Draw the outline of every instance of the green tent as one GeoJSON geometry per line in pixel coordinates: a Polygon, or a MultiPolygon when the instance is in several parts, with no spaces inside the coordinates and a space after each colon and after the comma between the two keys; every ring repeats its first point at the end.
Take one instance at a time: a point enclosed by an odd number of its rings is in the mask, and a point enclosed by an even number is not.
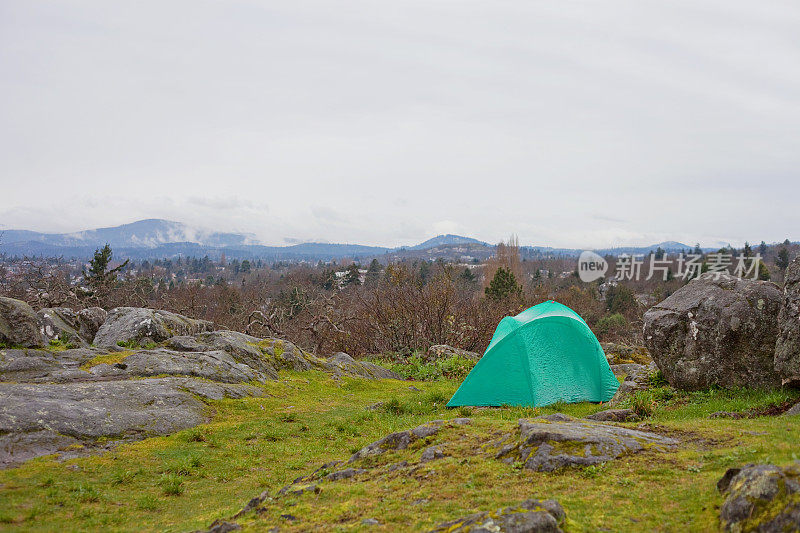
{"type": "Polygon", "coordinates": [[[506,317],[501,320],[485,353],[450,400],[447,406],[498,406],[502,405],[543,406],[560,401],[571,403],[584,401],[603,402],[611,399],[619,387],[619,383],[610,368],[603,351],[595,336],[582,318],[570,308],[554,301],[548,301],[532,307],[513,317],[506,317]]]}

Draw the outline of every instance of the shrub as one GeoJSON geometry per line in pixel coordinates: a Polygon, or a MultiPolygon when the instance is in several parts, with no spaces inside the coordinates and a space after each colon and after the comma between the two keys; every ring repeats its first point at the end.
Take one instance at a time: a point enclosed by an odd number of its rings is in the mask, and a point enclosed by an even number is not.
{"type": "Polygon", "coordinates": [[[597,323],[595,327],[595,331],[597,335],[604,338],[609,337],[617,337],[625,335],[629,327],[629,324],[626,318],[620,313],[614,313],[614,314],[603,316],[597,323]]]}
{"type": "Polygon", "coordinates": [[[650,386],[654,388],[657,387],[662,387],[669,384],[668,383],[660,369],[648,375],[648,382],[650,386]]]}
{"type": "Polygon", "coordinates": [[[606,294],[606,304],[609,311],[614,314],[618,313],[623,314],[636,310],[638,306],[634,293],[631,289],[623,285],[617,285],[609,288],[606,294]]]}
{"type": "Polygon", "coordinates": [[[405,378],[417,381],[431,381],[445,379],[462,381],[474,366],[475,362],[469,359],[456,355],[433,361],[426,361],[420,354],[415,354],[407,358],[389,362],[376,361],[401,375],[405,378]]]}
{"type": "Polygon", "coordinates": [[[124,348],[133,349],[135,349],[139,347],[138,341],[131,339],[127,341],[119,341],[117,342],[117,346],[124,348]]]}
{"type": "Polygon", "coordinates": [[[641,391],[635,391],[628,399],[628,405],[639,417],[646,418],[652,416],[657,408],[657,404],[652,392],[648,390],[643,390],[641,391]]]}

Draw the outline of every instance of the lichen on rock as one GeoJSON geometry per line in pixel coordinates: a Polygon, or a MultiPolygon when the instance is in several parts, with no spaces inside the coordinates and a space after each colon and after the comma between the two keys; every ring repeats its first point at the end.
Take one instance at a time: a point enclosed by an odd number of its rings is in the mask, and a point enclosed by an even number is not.
{"type": "Polygon", "coordinates": [[[748,464],[740,468],[730,468],[716,486],[727,497],[720,509],[720,519],[723,529],[734,532],[757,531],[767,533],[800,530],[800,461],[783,468],[770,464],[748,464]]]}

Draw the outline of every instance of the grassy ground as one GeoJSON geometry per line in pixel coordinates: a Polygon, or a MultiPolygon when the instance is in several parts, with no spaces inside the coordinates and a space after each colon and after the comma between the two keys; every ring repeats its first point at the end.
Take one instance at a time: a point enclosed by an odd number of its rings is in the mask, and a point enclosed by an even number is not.
{"type": "MultiPolygon", "coordinates": [[[[329,460],[344,459],[361,447],[393,431],[410,428],[428,420],[471,416],[475,423],[465,430],[476,439],[487,433],[510,430],[519,418],[557,411],[581,417],[604,407],[590,404],[565,405],[542,409],[444,409],[444,404],[457,387],[457,381],[409,382],[338,379],[316,372],[282,374],[281,381],[264,385],[267,397],[211,402],[212,423],[167,437],[158,437],[122,446],[107,454],[61,461],[43,457],[0,473],[0,529],[20,528],[33,531],[138,530],[185,531],[205,527],[215,519],[234,515],[249,499],[268,489],[271,495],[297,477],[308,473],[329,460]],[[367,409],[378,401],[384,405],[367,409]]],[[[569,531],[687,531],[715,531],[721,498],[714,485],[728,467],[754,461],[789,463],[800,451],[800,417],[763,417],[738,420],[706,418],[711,412],[759,409],[797,397],[789,393],[739,390],[681,394],[662,392],[653,396],[654,415],[647,421],[651,428],[681,439],[679,451],[668,453],[646,452],[599,466],[547,474],[530,472],[495,461],[471,456],[453,456],[426,464],[413,476],[379,475],[322,484],[322,493],[278,498],[266,504],[266,512],[241,519],[245,529],[265,529],[278,524],[282,530],[360,530],[363,518],[375,518],[383,525],[376,530],[418,530],[468,513],[514,504],[526,498],[556,498],[567,511],[569,531]]],[[[406,459],[414,459],[419,450],[410,450],[406,459]]]]}

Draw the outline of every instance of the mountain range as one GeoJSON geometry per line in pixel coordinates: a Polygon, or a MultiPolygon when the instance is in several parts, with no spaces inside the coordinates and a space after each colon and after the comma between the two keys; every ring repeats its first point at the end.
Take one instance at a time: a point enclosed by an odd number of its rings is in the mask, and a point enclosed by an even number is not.
{"type": "MultiPolygon", "coordinates": [[[[494,246],[473,238],[449,234],[434,237],[414,246],[392,248],[351,244],[305,243],[288,246],[264,246],[251,234],[217,232],[193,228],[183,223],[158,219],[148,219],[126,224],[71,233],[43,233],[25,230],[5,230],[0,236],[0,253],[10,256],[25,256],[79,258],[90,257],[95,249],[107,243],[114,249],[115,257],[138,259],[186,256],[218,258],[223,252],[228,258],[249,259],[262,259],[270,261],[310,261],[327,260],[349,257],[357,259],[388,255],[430,258],[443,257],[487,257],[494,246]]],[[[596,251],[602,255],[647,254],[659,247],[668,252],[680,252],[693,247],[673,241],[643,247],[609,248],[596,251]]],[[[524,255],[551,255],[572,256],[580,254],[580,249],[525,246],[521,248],[524,255]]]]}

